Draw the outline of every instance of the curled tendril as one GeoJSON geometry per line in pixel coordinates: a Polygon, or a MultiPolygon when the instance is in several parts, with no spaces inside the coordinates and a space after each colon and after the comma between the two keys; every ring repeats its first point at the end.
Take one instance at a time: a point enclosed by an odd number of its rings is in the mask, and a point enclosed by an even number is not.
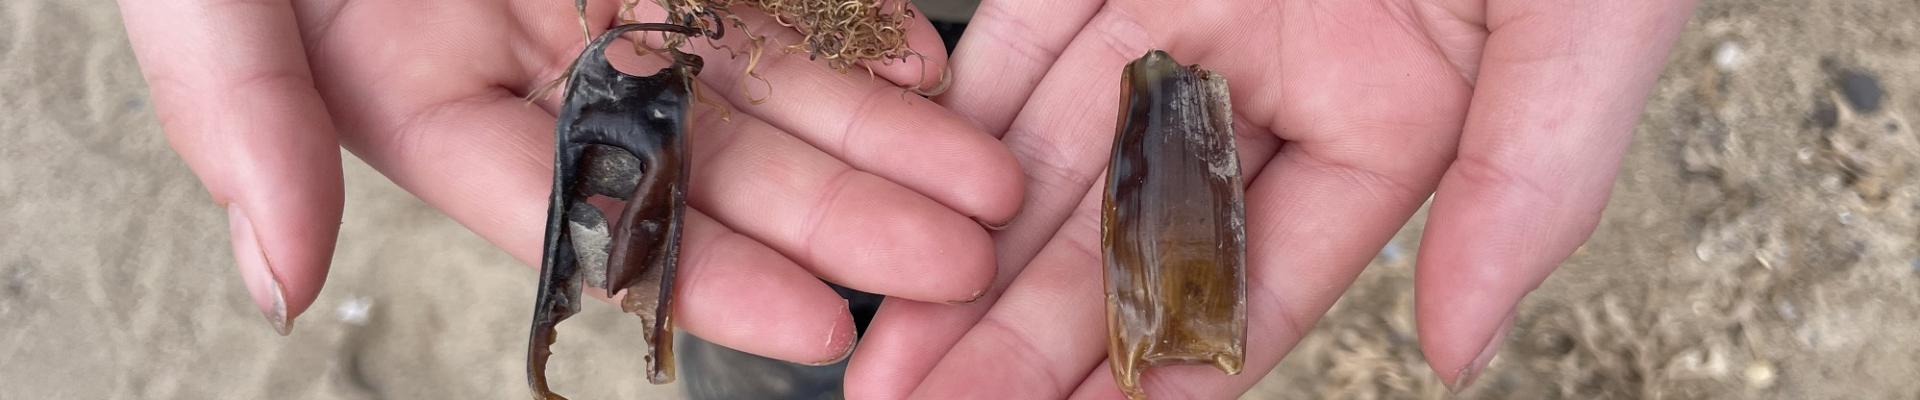
{"type": "MultiPolygon", "coordinates": [[[[872,79],[878,77],[872,65],[887,66],[913,58],[921,62],[919,79],[909,85],[900,85],[907,91],[927,97],[943,92],[951,78],[944,70],[938,71],[941,77],[939,86],[930,89],[925,86],[929,75],[927,57],[908,47],[905,24],[916,19],[918,13],[903,0],[620,0],[621,6],[616,16],[624,22],[636,22],[639,13],[634,9],[643,1],[651,1],[665,11],[666,22],[693,28],[696,34],[662,33],[661,48],[651,48],[636,42],[635,53],[661,55],[663,49],[679,49],[691,41],[690,36],[704,36],[709,48],[726,51],[731,58],[747,57],[740,79],[741,94],[754,104],[764,103],[772,96],[773,84],[758,71],[764,52],[770,45],[784,53],[807,53],[810,60],[819,60],[837,72],[846,73],[856,67],[865,69],[872,79]],[[787,44],[753,31],[734,12],[742,9],[751,9],[766,13],[776,25],[793,30],[802,36],[797,43],[787,44]],[[730,26],[746,37],[735,48],[720,40],[730,26]],[[745,83],[750,80],[758,80],[767,92],[756,97],[745,83]]],[[[563,78],[529,94],[529,101],[543,97],[564,82],[563,78]]],[[[581,21],[584,34],[588,30],[583,11],[581,21]]],[[[586,0],[576,0],[576,6],[583,10],[586,0]]]]}

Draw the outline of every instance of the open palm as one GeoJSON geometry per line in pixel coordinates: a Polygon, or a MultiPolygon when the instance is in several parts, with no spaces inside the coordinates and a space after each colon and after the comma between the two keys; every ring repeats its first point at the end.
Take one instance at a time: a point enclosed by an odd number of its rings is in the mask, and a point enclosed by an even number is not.
{"type": "MultiPolygon", "coordinates": [[[[530,265],[538,263],[552,169],[556,95],[528,105],[521,97],[561,75],[585,42],[570,1],[500,1],[445,2],[316,0],[277,1],[133,0],[120,2],[128,29],[170,141],[229,213],[236,258],[256,303],[281,330],[312,303],[324,280],[343,208],[339,147],[345,147],[409,191],[530,265]]],[[[779,57],[772,48],[757,67],[771,86],[740,87],[745,61],[699,43],[688,47],[706,58],[703,94],[730,103],[731,119],[722,120],[719,106],[697,105],[690,136],[693,165],[685,254],[674,313],[677,324],[709,341],[774,358],[822,364],[845,357],[854,343],[854,325],[845,302],[815,276],[858,289],[927,302],[971,301],[991,283],[990,236],[976,221],[999,225],[1012,217],[1022,194],[1017,166],[1008,150],[966,120],[922,98],[904,95],[899,86],[938,82],[939,75],[923,76],[916,61],[875,67],[882,80],[835,72],[802,56],[779,57]]],[[[910,41],[936,72],[944,61],[940,40],[925,20],[917,20],[910,41]]],[[[616,63],[642,76],[664,64],[658,59],[615,50],[616,63]]],[[[616,1],[594,1],[587,20],[596,33],[613,24],[616,1]]],[[[797,34],[771,26],[766,16],[742,15],[776,43],[797,43],[797,34]]],[[[663,21],[656,7],[645,6],[638,19],[663,21]]],[[[743,34],[724,42],[741,49],[743,34]]]]}
{"type": "Polygon", "coordinates": [[[1146,376],[1146,389],[1154,398],[1225,398],[1241,394],[1275,365],[1333,303],[1387,240],[1432,195],[1433,204],[1418,263],[1416,288],[1420,343],[1439,378],[1456,388],[1470,383],[1497,348],[1518,303],[1591,233],[1602,210],[1637,115],[1673,40],[1690,11],[1690,2],[1648,1],[1603,2],[1464,0],[1311,1],[989,0],[983,3],[953,59],[956,87],[940,101],[1004,137],[1028,175],[1027,195],[1019,219],[995,237],[1000,272],[994,289],[979,303],[956,307],[897,301],[883,305],[850,368],[849,395],[862,398],[1004,398],[1119,397],[1108,369],[1099,222],[1100,180],[1112,144],[1122,65],[1153,47],[1167,50],[1178,60],[1222,73],[1230,84],[1247,199],[1249,340],[1245,374],[1230,377],[1204,366],[1156,368],[1146,376]]]}

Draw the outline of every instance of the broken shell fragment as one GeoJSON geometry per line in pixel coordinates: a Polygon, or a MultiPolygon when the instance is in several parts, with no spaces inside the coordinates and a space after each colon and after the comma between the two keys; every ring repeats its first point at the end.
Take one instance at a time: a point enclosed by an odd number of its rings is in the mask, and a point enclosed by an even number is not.
{"type": "Polygon", "coordinates": [[[693,80],[702,65],[699,57],[672,50],[673,64],[650,76],[631,76],[614,68],[604,55],[607,45],[624,33],[639,30],[695,35],[694,28],[669,24],[632,24],[614,27],[590,43],[572,66],[556,131],[555,171],[545,234],[541,275],[530,333],[527,364],[529,384],[536,399],[564,400],[549,390],[545,370],[559,322],[580,311],[583,285],[603,289],[609,294],[622,294],[622,309],[641,318],[647,345],[647,378],[654,384],[674,381],[673,330],[669,313],[680,250],[688,175],[687,114],[692,97],[693,80]],[[611,219],[587,200],[597,195],[626,201],[617,219],[611,219]]]}
{"type": "Polygon", "coordinates": [[[1243,366],[1246,331],[1244,205],[1227,84],[1221,75],[1192,66],[1181,66],[1164,51],[1154,50],[1127,65],[1123,72],[1120,114],[1104,194],[1102,225],[1110,366],[1121,389],[1131,398],[1144,398],[1140,378],[1146,369],[1155,365],[1182,363],[1211,364],[1229,375],[1238,374],[1243,366]]]}

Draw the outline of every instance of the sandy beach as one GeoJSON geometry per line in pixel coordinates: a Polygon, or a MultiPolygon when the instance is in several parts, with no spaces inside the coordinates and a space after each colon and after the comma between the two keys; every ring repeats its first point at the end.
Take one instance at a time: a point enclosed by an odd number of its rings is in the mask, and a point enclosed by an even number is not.
{"type": "MultiPolygon", "coordinates": [[[[1602,223],[1592,240],[1522,305],[1504,350],[1465,399],[1920,399],[1920,134],[1920,100],[1920,2],[1896,1],[1705,0],[1688,26],[1650,100],[1602,223]]],[[[346,212],[327,288],[289,337],[276,336],[249,301],[228,250],[226,212],[215,204],[161,135],[116,8],[111,2],[12,0],[0,6],[0,304],[0,399],[520,399],[526,396],[523,356],[536,273],[347,155],[345,160],[346,212]]],[[[1324,321],[1246,399],[1448,399],[1423,360],[1414,336],[1412,278],[1423,213],[1388,245],[1324,321]]],[[[576,399],[675,399],[682,388],[646,384],[637,352],[593,350],[642,347],[633,322],[603,306],[564,324],[554,380],[576,399]]]]}

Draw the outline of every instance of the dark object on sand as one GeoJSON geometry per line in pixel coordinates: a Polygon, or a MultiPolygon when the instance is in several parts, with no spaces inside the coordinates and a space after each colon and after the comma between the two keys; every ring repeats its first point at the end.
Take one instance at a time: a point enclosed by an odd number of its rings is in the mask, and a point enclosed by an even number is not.
{"type": "Polygon", "coordinates": [[[549,400],[565,399],[549,390],[544,373],[557,323],[580,311],[583,282],[612,294],[623,292],[622,309],[643,319],[648,350],[648,380],[657,384],[674,380],[672,320],[670,314],[674,275],[679,259],[689,169],[686,133],[694,80],[703,63],[699,57],[669,49],[674,63],[651,76],[632,76],[616,70],[606,59],[605,48],[623,33],[634,31],[658,31],[692,36],[700,33],[697,29],[677,24],[646,24],[615,26],[588,44],[571,69],[564,101],[558,120],[554,179],[545,234],[540,282],[528,352],[528,381],[536,397],[549,400]],[[587,201],[596,195],[626,201],[618,219],[611,225],[600,209],[587,201]]]}
{"type": "Polygon", "coordinates": [[[1246,329],[1245,241],[1243,195],[1226,80],[1218,74],[1191,66],[1181,66],[1165,52],[1155,50],[1130,63],[1123,72],[1122,101],[1104,197],[1102,220],[1111,368],[1121,389],[1132,399],[1145,397],[1139,381],[1144,370],[1157,364],[1209,363],[1228,374],[1238,374],[1243,366],[1246,329]]]}
{"type": "Polygon", "coordinates": [[[1877,77],[1870,73],[1860,70],[1848,69],[1840,72],[1838,78],[1842,93],[1853,109],[1862,114],[1870,114],[1878,111],[1881,107],[1881,103],[1884,93],[1877,77]]]}

